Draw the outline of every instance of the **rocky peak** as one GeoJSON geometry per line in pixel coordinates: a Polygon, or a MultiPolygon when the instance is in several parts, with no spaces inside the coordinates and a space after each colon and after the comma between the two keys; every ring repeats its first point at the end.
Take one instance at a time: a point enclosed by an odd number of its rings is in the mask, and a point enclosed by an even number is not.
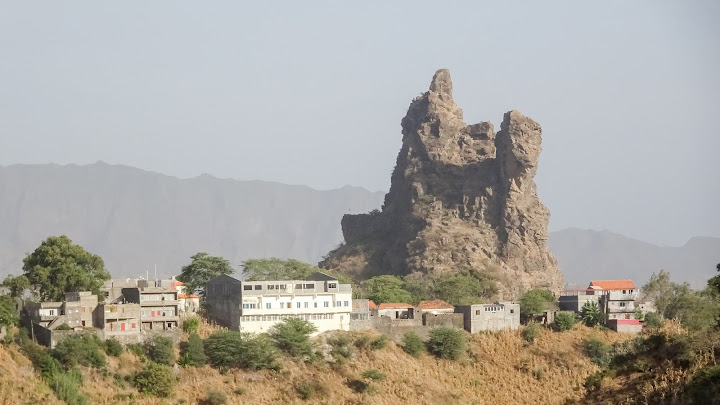
{"type": "Polygon", "coordinates": [[[517,111],[506,112],[498,134],[490,121],[467,125],[463,120],[462,111],[452,99],[452,82],[447,68],[435,72],[428,91],[413,100],[402,122],[403,142],[382,211],[370,214],[345,215],[342,224],[346,244],[329,255],[322,265],[340,270],[360,278],[381,274],[407,274],[435,276],[465,268],[479,269],[489,273],[498,280],[503,296],[511,299],[524,289],[543,287],[558,291],[562,288],[562,276],[546,245],[549,211],[538,199],[534,180],[541,148],[541,126],[517,111]]]}

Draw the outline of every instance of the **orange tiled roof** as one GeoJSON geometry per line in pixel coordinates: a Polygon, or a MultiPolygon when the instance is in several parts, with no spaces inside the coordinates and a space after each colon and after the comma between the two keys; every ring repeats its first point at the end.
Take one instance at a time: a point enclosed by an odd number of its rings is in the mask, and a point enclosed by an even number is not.
{"type": "Polygon", "coordinates": [[[178,294],[178,298],[198,298],[200,297],[194,294],[178,294]]]}
{"type": "Polygon", "coordinates": [[[413,306],[405,303],[381,303],[378,308],[379,310],[390,309],[401,309],[414,308],[413,306]]]}
{"type": "Polygon", "coordinates": [[[442,300],[437,299],[435,300],[420,301],[418,307],[423,310],[438,309],[454,309],[454,306],[442,300]]]}
{"type": "Polygon", "coordinates": [[[371,300],[369,300],[369,304],[368,305],[370,309],[376,309],[377,307],[377,305],[371,300]]]}
{"type": "Polygon", "coordinates": [[[176,286],[182,286],[184,285],[183,282],[179,281],[175,281],[176,286]]]}
{"type": "Polygon", "coordinates": [[[589,288],[598,287],[604,290],[613,290],[634,289],[636,288],[632,280],[592,280],[590,284],[589,288]]]}

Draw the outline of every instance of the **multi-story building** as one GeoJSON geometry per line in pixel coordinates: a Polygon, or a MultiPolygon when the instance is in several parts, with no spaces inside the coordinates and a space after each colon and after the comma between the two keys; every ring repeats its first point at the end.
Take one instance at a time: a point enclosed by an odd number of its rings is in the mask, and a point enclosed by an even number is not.
{"type": "Polygon", "coordinates": [[[174,288],[158,287],[123,288],[122,293],[127,303],[140,304],[141,331],[153,331],[174,329],[179,326],[179,311],[178,292],[174,288]]]}
{"type": "Polygon", "coordinates": [[[306,319],[315,325],[318,333],[330,330],[349,330],[352,296],[350,284],[342,284],[335,278],[321,272],[317,272],[303,280],[249,281],[242,281],[226,275],[217,276],[207,283],[205,294],[208,307],[208,314],[219,323],[231,329],[246,332],[267,332],[279,321],[292,317],[306,319]]]}
{"type": "Polygon", "coordinates": [[[478,304],[456,307],[455,311],[463,314],[465,329],[471,333],[476,333],[482,331],[495,331],[507,329],[514,330],[518,329],[520,322],[520,309],[519,304],[504,302],[499,302],[492,304],[478,304]]]}
{"type": "Polygon", "coordinates": [[[632,280],[592,280],[587,289],[567,291],[559,298],[560,309],[573,311],[579,313],[587,302],[596,302],[607,318],[607,326],[618,332],[639,332],[643,327],[635,316],[636,310],[643,309],[639,304],[639,291],[632,280]]]}
{"type": "Polygon", "coordinates": [[[98,305],[98,297],[87,290],[83,292],[71,292],[65,293],[65,300],[61,302],[28,302],[25,304],[24,311],[32,322],[46,328],[53,329],[58,327],[64,324],[71,328],[77,328],[93,326],[93,315],[98,305]]]}

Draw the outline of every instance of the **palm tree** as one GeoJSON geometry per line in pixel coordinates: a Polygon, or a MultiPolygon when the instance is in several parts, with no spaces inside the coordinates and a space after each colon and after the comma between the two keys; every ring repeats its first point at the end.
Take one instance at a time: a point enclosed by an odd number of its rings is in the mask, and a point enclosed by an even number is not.
{"type": "Polygon", "coordinates": [[[588,326],[592,327],[597,325],[603,323],[604,319],[604,315],[598,305],[596,301],[590,301],[585,303],[581,310],[581,318],[583,323],[588,326]]]}

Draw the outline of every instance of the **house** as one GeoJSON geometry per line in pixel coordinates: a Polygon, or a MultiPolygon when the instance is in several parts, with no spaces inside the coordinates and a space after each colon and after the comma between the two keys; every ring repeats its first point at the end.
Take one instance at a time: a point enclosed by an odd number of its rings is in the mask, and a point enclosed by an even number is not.
{"type": "Polygon", "coordinates": [[[296,317],[307,320],[315,325],[318,333],[330,330],[349,330],[352,298],[351,284],[341,284],[337,279],[322,272],[317,272],[302,280],[242,281],[227,275],[221,275],[212,279],[207,283],[205,292],[208,315],[219,323],[231,329],[246,332],[267,332],[278,322],[284,319],[296,317]]]}
{"type": "Polygon", "coordinates": [[[61,302],[27,302],[24,307],[24,312],[29,319],[36,324],[49,329],[54,329],[64,324],[71,328],[80,328],[93,326],[93,314],[98,305],[98,297],[87,290],[83,292],[71,292],[65,293],[65,300],[61,302]]]}
{"type": "Polygon", "coordinates": [[[378,317],[385,317],[393,319],[415,319],[415,312],[416,308],[414,306],[404,303],[381,303],[377,308],[376,312],[378,317]]]}
{"type": "Polygon", "coordinates": [[[429,313],[435,315],[445,313],[454,313],[455,307],[452,305],[444,301],[439,299],[422,301],[418,304],[418,309],[424,313],[429,313]]]}
{"type": "Polygon", "coordinates": [[[600,290],[587,288],[589,289],[575,289],[563,291],[558,299],[559,309],[562,311],[571,311],[576,313],[580,313],[583,306],[589,302],[594,302],[599,304],[599,299],[601,294],[600,290]]]}
{"type": "Polygon", "coordinates": [[[141,331],[158,331],[176,329],[179,325],[179,308],[178,293],[174,287],[148,287],[122,288],[122,295],[126,303],[140,304],[141,331]]]}
{"type": "Polygon", "coordinates": [[[370,315],[370,303],[373,302],[366,299],[352,299],[352,310],[350,314],[350,331],[362,331],[372,329],[372,325],[370,315]]]}
{"type": "Polygon", "coordinates": [[[650,309],[653,305],[644,303],[640,306],[639,299],[639,290],[634,284],[632,280],[592,280],[587,289],[566,291],[561,295],[559,302],[561,310],[568,310],[580,313],[584,305],[589,302],[596,302],[607,318],[607,326],[615,331],[632,333],[641,332],[642,326],[635,316],[636,310],[650,309]]]}
{"type": "Polygon", "coordinates": [[[495,331],[507,329],[514,330],[518,329],[520,322],[520,308],[518,304],[507,302],[499,302],[492,304],[478,304],[456,307],[455,311],[463,314],[465,330],[471,333],[476,333],[482,331],[495,331]]]}

